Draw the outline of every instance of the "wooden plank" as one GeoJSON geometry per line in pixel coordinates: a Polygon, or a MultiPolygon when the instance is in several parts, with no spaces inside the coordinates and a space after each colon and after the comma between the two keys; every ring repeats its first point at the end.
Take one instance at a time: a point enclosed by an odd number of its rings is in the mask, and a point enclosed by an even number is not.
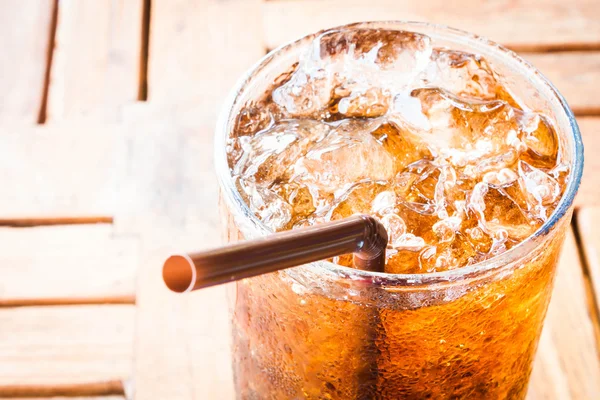
{"type": "Polygon", "coordinates": [[[573,232],[569,230],[559,264],[552,297],[539,346],[530,384],[529,399],[600,399],[600,362],[594,334],[594,322],[590,317],[591,310],[586,295],[586,288],[577,246],[573,232]]]}
{"type": "MultiPolygon", "coordinates": [[[[207,122],[192,113],[183,114],[146,103],[129,108],[124,115],[125,122],[123,139],[116,153],[118,160],[116,168],[120,173],[116,182],[116,191],[119,195],[119,202],[116,208],[114,223],[118,234],[145,234],[162,229],[192,230],[197,234],[194,244],[201,244],[206,239],[211,240],[212,232],[219,228],[219,217],[216,211],[218,195],[217,180],[213,165],[213,143],[214,121],[207,122]]],[[[165,232],[165,238],[171,239],[165,232]]]]}
{"type": "Polygon", "coordinates": [[[577,206],[593,206],[600,205],[600,187],[597,183],[597,174],[600,169],[600,157],[596,156],[600,153],[600,117],[579,117],[577,120],[582,135],[584,146],[584,170],[581,185],[575,201],[577,206]]]}
{"type": "MultiPolygon", "coordinates": [[[[169,253],[164,246],[160,247],[158,238],[153,239],[147,238],[147,243],[149,247],[145,249],[148,258],[144,260],[137,298],[138,310],[136,325],[134,377],[136,399],[160,398],[179,399],[234,399],[230,351],[230,333],[227,291],[226,287],[218,287],[200,291],[184,296],[168,292],[161,278],[162,263],[169,253]],[[163,393],[168,393],[168,397],[163,397],[163,393]]],[[[185,239],[180,235],[173,243],[187,241],[187,248],[192,243],[191,238],[185,239]]],[[[210,246],[213,242],[197,242],[210,246]]]]}
{"type": "Polygon", "coordinates": [[[47,114],[48,121],[55,121],[81,115],[93,115],[103,118],[116,119],[119,106],[136,100],[138,92],[141,37],[142,9],[143,0],[118,0],[114,1],[78,0],[60,0],[59,5],[59,15],[56,36],[57,45],[53,59],[47,114]]]}
{"type": "Polygon", "coordinates": [[[483,2],[476,0],[465,0],[460,2],[460,6],[444,0],[421,2],[405,0],[375,0],[367,2],[356,0],[290,0],[286,1],[269,1],[264,4],[264,20],[267,45],[272,48],[311,32],[352,22],[382,20],[426,21],[450,26],[476,33],[521,51],[529,50],[598,48],[600,44],[600,22],[596,17],[598,10],[596,0],[576,0],[567,3],[561,0],[512,1],[506,0],[483,2]]]}
{"type": "Polygon", "coordinates": [[[596,94],[600,89],[600,52],[567,52],[563,53],[531,54],[527,53],[521,55],[533,64],[556,86],[566,99],[576,115],[600,115],[600,100],[596,94]]]}
{"type": "Polygon", "coordinates": [[[0,199],[0,218],[5,224],[25,218],[87,217],[93,216],[101,221],[111,217],[117,200],[113,185],[119,173],[114,167],[116,142],[120,136],[118,127],[95,124],[85,120],[72,120],[67,123],[38,126],[34,128],[19,128],[11,125],[0,127],[0,178],[3,190],[0,199]]]}
{"type": "Polygon", "coordinates": [[[200,115],[196,115],[197,120],[208,114],[212,118],[217,113],[225,96],[242,73],[264,54],[260,8],[262,0],[246,0],[223,1],[213,0],[179,1],[159,0],[152,2],[148,75],[148,100],[155,103],[168,104],[179,111],[183,109],[197,108],[200,115]]]}
{"type": "Polygon", "coordinates": [[[118,191],[129,201],[115,217],[115,225],[120,234],[140,233],[143,258],[140,268],[136,301],[138,311],[135,347],[135,395],[137,399],[158,398],[181,399],[204,398],[233,398],[229,352],[229,324],[226,294],[223,287],[181,296],[170,293],[162,281],[161,269],[162,263],[170,252],[211,247],[219,245],[217,193],[217,185],[212,168],[212,159],[209,127],[198,127],[197,122],[176,118],[169,113],[148,109],[146,115],[153,115],[156,119],[140,116],[138,122],[131,121],[129,164],[123,168],[123,186],[118,191]]]}
{"type": "Polygon", "coordinates": [[[0,281],[0,306],[24,304],[45,304],[73,302],[135,302],[135,274],[138,264],[138,240],[131,237],[113,237],[112,225],[75,225],[71,226],[39,227],[22,229],[8,228],[0,228],[0,274],[4,277],[0,281]]]}
{"type": "Polygon", "coordinates": [[[572,398],[569,388],[569,383],[561,365],[559,352],[552,339],[550,329],[552,328],[545,327],[541,336],[529,384],[527,400],[568,400],[572,398]]]}
{"type": "Polygon", "coordinates": [[[600,300],[600,208],[596,207],[585,207],[578,210],[576,217],[582,249],[585,256],[587,270],[591,287],[597,300],[597,305],[600,300]]]}
{"type": "Polygon", "coordinates": [[[114,306],[87,306],[33,307],[0,309],[0,396],[10,396],[10,390],[21,386],[56,385],[60,386],[80,384],[83,390],[86,384],[99,386],[102,382],[120,381],[130,376],[132,364],[133,332],[135,307],[131,305],[116,305],[114,306]]]}
{"type": "Polygon", "coordinates": [[[42,103],[52,24],[53,8],[53,1],[25,0],[10,0],[2,3],[2,12],[0,12],[0,44],[3,54],[0,60],[0,91],[2,95],[0,99],[0,121],[23,121],[33,124],[37,122],[42,103]]]}
{"type": "Polygon", "coordinates": [[[126,116],[129,154],[122,152],[127,165],[118,191],[131,200],[126,213],[116,213],[115,224],[122,232],[137,231],[141,233],[143,259],[137,294],[137,321],[134,375],[136,399],[160,398],[179,399],[208,398],[233,398],[233,393],[229,349],[229,322],[225,289],[220,287],[184,296],[178,296],[169,292],[161,281],[160,267],[170,249],[199,249],[219,244],[217,196],[217,185],[212,166],[212,137],[217,113],[227,92],[244,71],[264,54],[259,0],[233,0],[229,1],[201,0],[194,2],[154,0],[151,11],[148,88],[149,107],[141,106],[126,116]],[[155,351],[162,348],[169,351],[155,351]]]}

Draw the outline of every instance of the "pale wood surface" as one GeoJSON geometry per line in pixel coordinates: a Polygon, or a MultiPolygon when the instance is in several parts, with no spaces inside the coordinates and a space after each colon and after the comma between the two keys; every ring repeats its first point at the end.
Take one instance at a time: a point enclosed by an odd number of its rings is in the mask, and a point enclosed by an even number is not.
{"type": "Polygon", "coordinates": [[[576,115],[583,114],[587,115],[594,114],[600,114],[600,99],[596,94],[597,86],[589,83],[596,81],[600,75],[600,52],[560,52],[558,53],[535,54],[527,53],[521,54],[524,58],[530,62],[544,74],[558,89],[565,98],[576,115]]]}
{"type": "Polygon", "coordinates": [[[92,114],[105,119],[117,119],[118,106],[135,101],[138,94],[142,12],[142,0],[120,0],[107,2],[94,0],[60,0],[58,11],[59,16],[56,31],[56,47],[53,58],[47,112],[47,120],[51,122],[75,116],[92,114]]]}
{"type": "Polygon", "coordinates": [[[462,0],[459,4],[444,0],[422,1],[398,0],[373,0],[368,2],[357,0],[286,0],[284,1],[267,1],[264,5],[264,16],[266,43],[269,48],[274,48],[283,43],[321,29],[358,21],[387,20],[424,21],[446,25],[476,33],[519,50],[546,49],[589,47],[597,48],[600,41],[600,21],[596,17],[598,12],[596,0],[577,0],[569,2],[558,0],[511,1],[507,0],[484,2],[477,0],[462,0]]]}
{"type": "Polygon", "coordinates": [[[106,306],[31,307],[0,309],[0,391],[4,386],[28,384],[33,385],[88,383],[125,379],[131,371],[135,307],[130,305],[106,306]]]}
{"type": "Polygon", "coordinates": [[[75,119],[61,124],[43,125],[32,128],[15,125],[0,126],[0,180],[2,184],[2,196],[0,196],[0,219],[7,220],[29,217],[110,216],[114,210],[116,195],[113,189],[118,173],[114,168],[115,158],[115,140],[120,137],[119,129],[114,126],[107,126],[80,119],[75,119]]]}
{"type": "Polygon", "coordinates": [[[10,55],[1,61],[0,88],[5,95],[0,102],[0,226],[0,313],[0,397],[82,396],[88,400],[114,394],[109,400],[128,399],[228,399],[234,397],[230,364],[228,306],[225,286],[178,297],[168,292],[160,280],[160,264],[170,251],[195,250],[219,245],[221,224],[217,211],[218,184],[213,169],[213,136],[217,113],[233,83],[270,48],[317,29],[352,21],[376,19],[414,19],[442,23],[480,33],[518,50],[554,82],[576,112],[586,147],[586,168],[577,200],[581,260],[572,234],[567,239],[544,332],[541,339],[530,387],[529,399],[599,399],[598,324],[597,300],[600,277],[598,252],[600,191],[598,187],[600,116],[600,24],[595,0],[557,1],[461,1],[461,5],[445,2],[306,0],[117,0],[108,2],[59,0],[55,43],[50,70],[46,125],[34,127],[42,104],[54,2],[8,1],[0,11],[0,43],[10,55]],[[151,4],[148,64],[148,102],[136,102],[145,76],[143,53],[142,9],[151,4]],[[137,304],[59,306],[68,303],[97,303],[106,300],[137,304]],[[84,225],[100,221],[103,225],[84,225]]]}
{"type": "Polygon", "coordinates": [[[9,228],[0,228],[0,242],[4,248],[0,255],[0,274],[3,278],[0,282],[0,307],[4,304],[17,304],[21,302],[63,300],[71,299],[78,302],[92,301],[110,301],[116,299],[128,299],[133,302],[135,295],[135,275],[138,264],[138,241],[131,237],[113,237],[112,228],[108,223],[100,225],[82,225],[47,227],[36,227],[19,229],[9,228]]]}
{"type": "MultiPolygon", "coordinates": [[[[584,144],[584,170],[580,188],[575,201],[578,206],[600,206],[600,187],[599,183],[600,159],[600,116],[592,117],[580,117],[576,119],[581,132],[584,144]]],[[[598,82],[600,83],[600,77],[598,82]]]]}
{"type": "Polygon", "coordinates": [[[587,271],[592,289],[595,295],[597,305],[600,298],[600,208],[594,207],[586,207],[579,210],[576,217],[586,262],[587,271]]]}
{"type": "Polygon", "coordinates": [[[584,278],[577,246],[573,232],[569,230],[562,252],[555,280],[554,289],[532,374],[530,386],[529,399],[600,399],[600,363],[594,329],[594,322],[590,318],[590,314],[595,312],[588,303],[584,278]]]}
{"type": "Polygon", "coordinates": [[[149,88],[148,100],[154,104],[165,104],[178,111],[190,112],[193,108],[198,122],[209,125],[212,133],[214,126],[214,119],[225,96],[243,72],[259,59],[265,52],[260,0],[236,0],[224,1],[210,0],[182,1],[156,0],[152,2],[148,84],[149,88]]]}
{"type": "Polygon", "coordinates": [[[21,121],[28,124],[36,124],[42,102],[50,32],[51,26],[53,5],[53,1],[25,0],[7,0],[2,2],[0,16],[0,47],[2,54],[0,61],[0,115],[1,120],[21,121]]]}

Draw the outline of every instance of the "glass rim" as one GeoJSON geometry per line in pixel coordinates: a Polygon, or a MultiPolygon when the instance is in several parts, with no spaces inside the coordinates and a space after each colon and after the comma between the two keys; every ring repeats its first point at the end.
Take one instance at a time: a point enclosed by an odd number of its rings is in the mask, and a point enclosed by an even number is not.
{"type": "MultiPolygon", "coordinates": [[[[396,274],[364,271],[347,267],[324,260],[312,263],[313,267],[322,268],[324,273],[331,273],[354,280],[367,280],[385,286],[406,286],[441,283],[467,279],[509,265],[521,259],[540,243],[536,241],[547,234],[569,212],[580,184],[583,171],[584,158],[581,134],[573,113],[565,99],[555,86],[535,67],[511,50],[486,38],[469,32],[439,24],[415,21],[387,20],[389,21],[369,21],[337,26],[322,30],[285,43],[268,53],[243,74],[231,91],[224,104],[218,118],[215,135],[215,157],[214,162],[222,195],[231,213],[240,214],[254,226],[260,236],[273,233],[248,207],[237,190],[228,163],[225,142],[230,132],[232,111],[245,88],[257,74],[281,53],[307,39],[316,37],[324,32],[345,28],[380,28],[384,27],[410,31],[410,27],[435,29],[450,37],[455,35],[466,41],[479,44],[491,49],[496,49],[504,57],[517,63],[520,71],[538,76],[540,81],[558,101],[568,120],[568,129],[558,130],[572,138],[571,165],[566,188],[555,210],[544,224],[531,235],[517,245],[498,255],[471,265],[440,272],[427,272],[415,274],[396,274]]],[[[534,82],[535,88],[540,86],[534,82]]]]}

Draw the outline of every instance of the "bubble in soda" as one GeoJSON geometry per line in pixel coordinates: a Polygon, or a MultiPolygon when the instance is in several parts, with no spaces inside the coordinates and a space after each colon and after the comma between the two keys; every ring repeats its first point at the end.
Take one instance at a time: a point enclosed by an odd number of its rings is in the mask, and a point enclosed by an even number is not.
{"type": "MultiPolygon", "coordinates": [[[[433,46],[429,37],[413,32],[367,29],[341,30],[325,32],[315,40],[292,69],[278,78],[262,99],[247,104],[241,112],[229,141],[229,163],[241,194],[252,211],[272,230],[286,230],[346,217],[356,213],[367,213],[379,218],[388,231],[390,239],[385,271],[392,273],[415,273],[436,272],[463,267],[500,254],[532,235],[551,216],[565,190],[568,167],[560,158],[561,147],[552,121],[544,115],[526,107],[512,94],[492,65],[480,55],[433,46]]],[[[341,257],[339,262],[349,264],[351,258],[341,257]]]]}

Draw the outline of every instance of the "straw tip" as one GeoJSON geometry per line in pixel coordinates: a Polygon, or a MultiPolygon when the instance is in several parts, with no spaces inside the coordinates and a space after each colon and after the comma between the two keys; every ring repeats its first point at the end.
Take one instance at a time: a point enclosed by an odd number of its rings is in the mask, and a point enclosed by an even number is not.
{"type": "Polygon", "coordinates": [[[193,289],[196,279],[196,269],[190,257],[184,254],[185,255],[172,255],[163,263],[163,279],[167,287],[174,292],[179,293],[183,293],[191,291],[193,289]]]}

